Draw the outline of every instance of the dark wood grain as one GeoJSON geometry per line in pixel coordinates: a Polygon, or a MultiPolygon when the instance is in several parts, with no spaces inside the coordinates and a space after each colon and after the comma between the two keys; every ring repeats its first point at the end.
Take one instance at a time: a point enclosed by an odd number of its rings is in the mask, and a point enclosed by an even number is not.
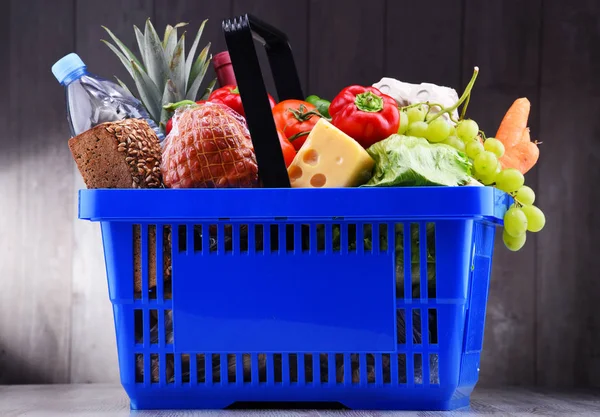
{"type": "Polygon", "coordinates": [[[362,1],[358,0],[332,0],[326,1],[310,0],[309,5],[309,52],[308,56],[309,74],[307,94],[315,94],[331,100],[345,87],[352,84],[371,85],[379,80],[383,74],[384,64],[385,24],[385,0],[362,1]]]}
{"type": "MultiPolygon", "coordinates": [[[[105,26],[109,29],[131,49],[136,55],[140,57],[134,33],[134,24],[144,32],[144,26],[148,17],[155,24],[153,5],[153,1],[139,0],[128,0],[122,1],[110,0],[99,2],[91,2],[84,0],[76,0],[76,38],[77,52],[87,64],[90,71],[109,79],[114,80],[115,75],[129,86],[132,92],[136,92],[135,85],[132,79],[117,57],[101,40],[103,39],[115,44],[101,26],[105,26]]],[[[158,34],[162,37],[163,31],[160,27],[156,26],[158,34]]]]}
{"type": "MultiPolygon", "coordinates": [[[[15,157],[18,143],[11,138],[8,129],[11,118],[10,93],[10,54],[11,50],[10,35],[10,2],[5,12],[0,15],[0,88],[5,94],[5,99],[0,101],[0,124],[6,128],[0,131],[0,173],[8,174],[8,170],[2,168],[15,157]]],[[[0,265],[3,265],[4,258],[0,256],[0,265]]],[[[5,181],[1,181],[0,188],[4,185],[5,181]]]]}
{"type": "MultiPolygon", "coordinates": [[[[463,52],[463,86],[470,79],[474,66],[479,66],[480,71],[466,116],[475,119],[488,136],[494,136],[505,112],[518,97],[526,97],[531,101],[532,109],[529,120],[532,137],[538,137],[540,103],[538,93],[538,83],[540,67],[539,52],[541,19],[540,14],[541,0],[523,2],[516,0],[497,2],[483,2],[475,0],[467,0],[465,10],[465,24],[463,52]]],[[[509,384],[531,384],[535,383],[536,275],[535,259],[536,247],[536,236],[530,233],[526,246],[519,252],[510,252],[503,245],[499,228],[494,255],[493,270],[487,309],[486,328],[481,370],[481,383],[494,385],[509,384]]],[[[535,170],[526,175],[526,183],[542,194],[547,190],[538,190],[535,170]]]]}
{"type": "Polygon", "coordinates": [[[547,224],[538,241],[537,256],[538,280],[538,302],[537,317],[538,327],[537,376],[539,384],[551,386],[600,386],[600,316],[598,309],[600,298],[600,257],[597,252],[600,245],[600,219],[597,214],[600,201],[598,186],[600,179],[600,58],[598,22],[600,3],[593,1],[563,2],[559,0],[544,0],[541,98],[542,102],[540,138],[543,142],[538,170],[541,193],[538,200],[547,217],[547,224]]]}
{"type": "MultiPolygon", "coordinates": [[[[0,230],[7,232],[16,232],[8,225],[16,220],[8,217],[16,215],[18,208],[16,203],[9,204],[4,199],[8,197],[16,198],[18,194],[18,178],[15,171],[18,169],[15,162],[19,158],[18,144],[13,135],[11,121],[12,113],[10,103],[11,96],[10,81],[10,53],[11,49],[10,38],[10,2],[5,13],[0,14],[0,89],[5,92],[5,99],[0,101],[0,124],[5,128],[0,130],[0,196],[0,230]],[[6,167],[13,165],[12,169],[6,167]]],[[[16,252],[9,248],[13,245],[8,240],[13,238],[7,234],[0,241],[0,249],[5,255],[0,255],[0,271],[5,271],[9,279],[15,279],[17,271],[16,252]]],[[[8,364],[15,364],[15,353],[9,350],[5,343],[0,342],[0,383],[6,383],[17,378],[12,374],[18,370],[8,364]]],[[[7,291],[0,295],[0,302],[4,304],[11,302],[13,295],[7,291]]],[[[0,330],[5,331],[12,331],[14,325],[4,321],[0,318],[0,330]]],[[[8,312],[0,307],[3,313],[8,312]]],[[[19,364],[23,366],[23,361],[19,364]]]]}
{"type": "MultiPolygon", "coordinates": [[[[188,48],[192,43],[199,27],[203,20],[208,19],[197,51],[198,54],[208,42],[211,42],[210,54],[214,55],[227,49],[221,27],[222,19],[233,17],[233,7],[232,0],[204,0],[200,1],[180,0],[154,0],[157,25],[164,28],[167,24],[173,25],[179,22],[188,22],[186,42],[188,48]]],[[[205,77],[205,81],[199,92],[201,93],[209,81],[215,78],[215,75],[212,64],[205,77]]]]}
{"type": "Polygon", "coordinates": [[[381,76],[393,77],[402,81],[414,83],[428,82],[460,89],[461,73],[463,14],[464,0],[450,1],[439,0],[414,2],[405,0],[387,1],[386,22],[385,72],[381,76]]]}
{"type": "MultiPolygon", "coordinates": [[[[111,304],[108,295],[100,230],[96,224],[82,221],[74,221],[72,304],[70,382],[114,382],[119,380],[119,373],[111,304]]],[[[78,0],[76,7],[76,49],[88,66],[89,71],[112,80],[117,76],[130,87],[131,91],[136,92],[135,85],[127,71],[111,50],[99,40],[104,39],[113,42],[101,26],[106,26],[139,57],[133,26],[138,26],[143,32],[146,19],[150,18],[154,22],[153,2],[141,0],[108,0],[101,2],[91,2],[78,0]]],[[[75,189],[86,188],[73,163],[74,181],[75,189]]],[[[164,29],[157,25],[157,31],[162,35],[164,29]]],[[[78,196],[74,195],[73,202],[75,207],[78,196]]]]}
{"type": "Polygon", "coordinates": [[[71,248],[73,219],[71,158],[65,135],[66,117],[63,91],[50,72],[51,65],[74,47],[73,0],[58,0],[48,9],[44,0],[34,0],[26,2],[11,1],[8,10],[8,20],[1,25],[7,27],[10,39],[10,52],[1,58],[2,78],[9,78],[3,93],[9,92],[10,117],[2,126],[2,152],[0,174],[0,242],[2,285],[0,295],[0,383],[67,382],[69,375],[69,357],[71,282],[71,248]]]}
{"type": "MultiPolygon", "coordinates": [[[[289,35],[305,94],[317,93],[331,99],[347,84],[372,84],[385,75],[409,82],[432,82],[462,89],[476,64],[481,70],[468,114],[493,136],[505,111],[517,97],[527,96],[532,103],[532,138],[542,140],[540,163],[526,178],[537,193],[539,206],[547,213],[547,227],[538,235],[531,235],[522,252],[509,253],[497,239],[481,369],[480,385],[535,384],[550,386],[600,386],[600,287],[599,272],[600,222],[594,212],[599,205],[600,112],[600,58],[598,22],[600,6],[596,0],[477,1],[344,0],[285,2],[273,0],[105,0],[13,1],[6,3],[0,18],[0,126],[0,213],[0,383],[116,381],[118,376],[111,309],[107,294],[100,234],[97,225],[76,220],[76,189],[83,186],[66,145],[68,135],[63,88],[51,77],[50,66],[64,54],[76,50],[96,75],[132,82],[125,70],[100,39],[107,37],[100,25],[107,25],[137,53],[132,28],[151,16],[160,33],[167,23],[187,22],[187,48],[202,19],[209,18],[201,44],[211,41],[213,54],[225,49],[220,20],[248,11],[284,30],[289,35]]],[[[523,407],[524,390],[517,396],[499,393],[476,397],[478,411],[536,412],[535,397],[523,407]]],[[[583,408],[563,405],[560,409],[580,413],[583,408]]],[[[274,87],[267,73],[267,87],[274,87]]],[[[542,407],[540,413],[553,411],[542,407]]]]}
{"type": "MultiPolygon", "coordinates": [[[[239,15],[250,13],[280,29],[287,34],[292,48],[297,69],[305,95],[309,95],[306,90],[308,75],[308,61],[307,57],[309,36],[307,32],[308,16],[308,2],[284,2],[277,0],[255,0],[251,2],[244,0],[233,0],[233,15],[239,15]]],[[[256,43],[257,50],[267,90],[277,99],[275,87],[264,48],[260,44],[256,43]]]]}

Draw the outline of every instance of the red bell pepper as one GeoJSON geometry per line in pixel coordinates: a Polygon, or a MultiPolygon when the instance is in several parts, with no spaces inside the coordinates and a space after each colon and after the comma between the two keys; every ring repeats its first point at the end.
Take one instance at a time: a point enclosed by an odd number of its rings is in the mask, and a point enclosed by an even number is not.
{"type": "Polygon", "coordinates": [[[398,132],[400,116],[396,101],[391,97],[382,93],[377,88],[354,85],[345,88],[334,98],[329,108],[329,112],[332,118],[332,124],[347,134],[358,142],[365,148],[398,132]]]}
{"type": "MultiPolygon", "coordinates": [[[[243,107],[241,98],[239,92],[238,87],[234,85],[226,85],[212,92],[208,99],[208,101],[215,103],[220,103],[225,105],[229,107],[241,115],[245,117],[245,113],[243,107]]],[[[275,106],[276,102],[271,95],[268,95],[271,109],[275,106]]]]}

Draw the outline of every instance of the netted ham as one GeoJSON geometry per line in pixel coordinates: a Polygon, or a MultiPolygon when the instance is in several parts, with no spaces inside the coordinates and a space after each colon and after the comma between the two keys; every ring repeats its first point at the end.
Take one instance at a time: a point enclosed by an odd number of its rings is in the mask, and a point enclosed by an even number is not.
{"type": "Polygon", "coordinates": [[[178,109],[173,117],[173,127],[165,142],[163,151],[161,168],[165,186],[173,188],[225,188],[232,187],[249,188],[258,186],[258,166],[249,132],[242,117],[227,107],[219,104],[208,103],[202,105],[178,109]]]}

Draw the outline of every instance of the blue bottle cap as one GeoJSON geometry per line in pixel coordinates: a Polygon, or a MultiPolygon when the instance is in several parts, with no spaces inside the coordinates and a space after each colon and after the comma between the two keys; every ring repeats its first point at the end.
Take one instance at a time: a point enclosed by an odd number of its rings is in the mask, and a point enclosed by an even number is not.
{"type": "Polygon", "coordinates": [[[70,53],[62,58],[53,65],[51,69],[54,75],[58,81],[62,84],[69,74],[75,71],[87,67],[78,55],[74,53],[70,53]]]}

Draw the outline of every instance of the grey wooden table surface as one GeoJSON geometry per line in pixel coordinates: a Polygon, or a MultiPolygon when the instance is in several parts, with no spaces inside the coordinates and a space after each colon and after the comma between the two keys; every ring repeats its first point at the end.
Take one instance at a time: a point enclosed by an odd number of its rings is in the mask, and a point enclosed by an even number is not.
{"type": "Polygon", "coordinates": [[[600,391],[546,391],[534,389],[513,388],[505,389],[476,389],[473,395],[470,408],[449,412],[395,412],[373,411],[311,410],[239,410],[217,411],[130,411],[127,397],[119,385],[93,384],[81,385],[46,385],[0,386],[0,416],[5,417],[28,416],[26,417],[75,416],[87,417],[94,416],[137,416],[144,417],[167,416],[171,417],[184,416],[211,416],[220,417],[227,416],[244,417],[264,416],[277,417],[290,416],[299,417],[310,416],[327,417],[414,416],[459,416],[464,417],[480,415],[509,416],[600,416],[600,391]]]}

